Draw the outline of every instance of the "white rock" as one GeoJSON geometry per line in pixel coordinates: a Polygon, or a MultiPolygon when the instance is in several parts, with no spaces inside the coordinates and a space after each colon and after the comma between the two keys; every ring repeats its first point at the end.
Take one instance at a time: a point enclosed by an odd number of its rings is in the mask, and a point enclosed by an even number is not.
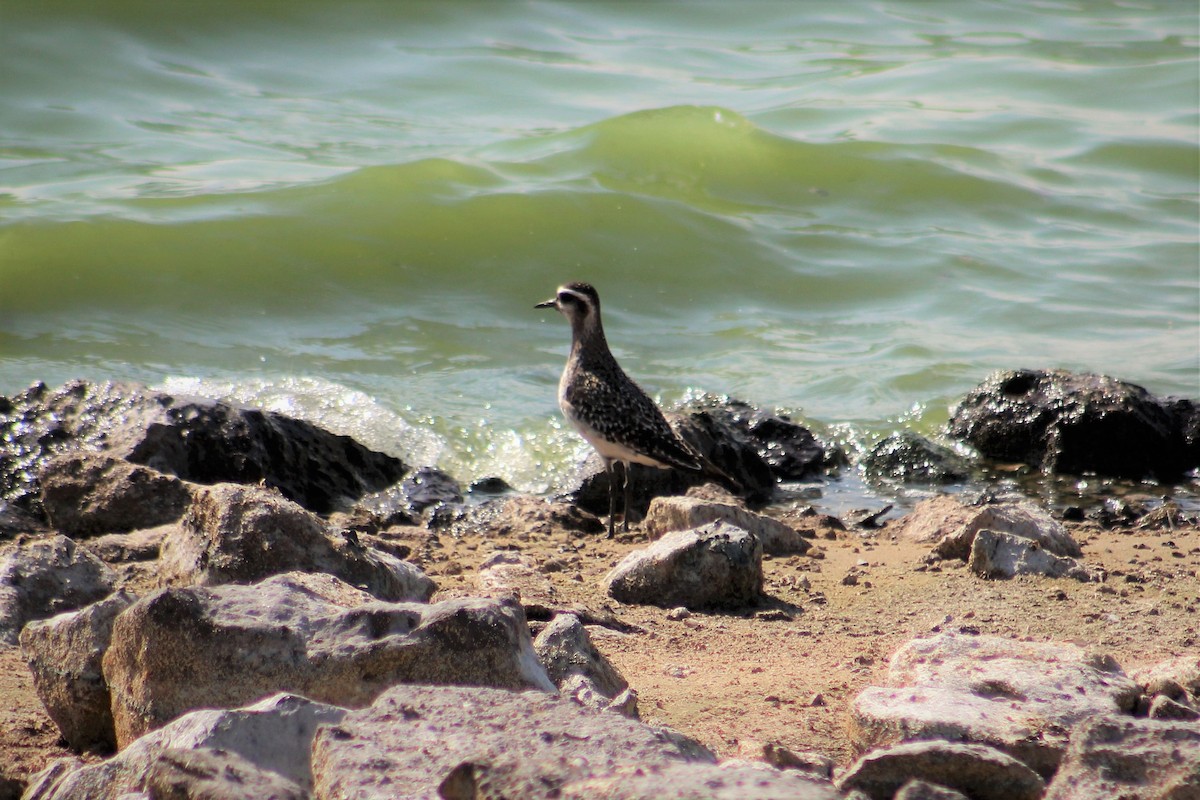
{"type": "Polygon", "coordinates": [[[997,637],[944,634],[909,641],[892,656],[886,687],[870,687],[858,695],[851,708],[851,737],[860,751],[915,739],[944,739],[989,745],[1017,758],[1045,777],[1052,774],[1066,747],[1072,725],[1093,714],[1131,711],[1141,692],[1110,657],[1091,653],[1071,644],[1022,642],[997,637]]]}
{"type": "Polygon", "coordinates": [[[1102,580],[1102,573],[1087,567],[1074,558],[1056,555],[1043,548],[1038,541],[1013,534],[984,529],[977,531],[973,539],[968,564],[970,570],[981,577],[1005,579],[1024,574],[1071,578],[1083,582],[1093,582],[1102,580]]]}
{"type": "Polygon", "coordinates": [[[659,538],[670,532],[694,529],[713,522],[723,522],[751,533],[760,540],[764,553],[775,555],[804,553],[812,547],[811,542],[800,534],[796,529],[777,519],[752,512],[740,506],[691,496],[659,496],[652,500],[644,522],[645,527],[653,538],[659,538]]]}

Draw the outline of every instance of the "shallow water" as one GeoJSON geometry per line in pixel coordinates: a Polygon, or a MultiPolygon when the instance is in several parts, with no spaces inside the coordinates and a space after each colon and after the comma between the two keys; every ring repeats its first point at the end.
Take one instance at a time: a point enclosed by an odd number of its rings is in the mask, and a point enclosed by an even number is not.
{"type": "MultiPolygon", "coordinates": [[[[788,410],[855,450],[902,426],[935,435],[958,397],[996,368],[1057,367],[1114,374],[1162,394],[1200,395],[1200,90],[1195,3],[845,3],[641,4],[306,2],[276,4],[3,3],[0,14],[0,393],[71,377],[135,379],[175,391],[227,397],[300,415],[417,463],[436,463],[464,480],[497,473],[524,489],[551,490],[584,447],[558,420],[553,392],[570,337],[561,317],[531,309],[565,279],[588,279],[601,290],[610,342],[627,370],[668,405],[706,391],[788,410]]],[[[825,487],[827,499],[860,487],[825,487]]]]}

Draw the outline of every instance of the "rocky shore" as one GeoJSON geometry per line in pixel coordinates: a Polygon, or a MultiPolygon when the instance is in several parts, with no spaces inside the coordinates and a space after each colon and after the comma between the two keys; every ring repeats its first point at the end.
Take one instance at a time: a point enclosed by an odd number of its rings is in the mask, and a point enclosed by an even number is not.
{"type": "MultiPolygon", "coordinates": [[[[741,402],[711,401],[685,410],[672,422],[731,479],[725,487],[658,470],[637,477],[640,525],[613,541],[603,537],[604,470],[592,469],[572,492],[551,499],[506,492],[498,479],[472,495],[439,469],[410,465],[295,419],[126,385],[75,382],[0,400],[0,798],[729,798],[1200,798],[1200,522],[1168,498],[1053,510],[1005,491],[933,494],[902,517],[828,515],[772,502],[776,485],[844,467],[846,458],[791,420],[741,402]]],[[[1144,496],[1165,495],[1200,468],[1200,413],[1191,400],[1163,399],[1107,376],[1016,370],[991,377],[965,397],[946,429],[978,458],[905,433],[881,442],[858,466],[878,480],[936,485],[1020,463],[1045,472],[1146,480],[1144,496]]]]}

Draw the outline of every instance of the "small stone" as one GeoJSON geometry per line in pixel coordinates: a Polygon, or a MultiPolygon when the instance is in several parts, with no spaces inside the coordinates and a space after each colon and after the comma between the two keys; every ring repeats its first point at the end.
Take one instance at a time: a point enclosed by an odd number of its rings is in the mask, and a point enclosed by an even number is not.
{"type": "Polygon", "coordinates": [[[680,621],[688,618],[692,616],[692,612],[687,608],[683,606],[679,606],[669,610],[666,615],[666,619],[674,621],[680,621]]]}

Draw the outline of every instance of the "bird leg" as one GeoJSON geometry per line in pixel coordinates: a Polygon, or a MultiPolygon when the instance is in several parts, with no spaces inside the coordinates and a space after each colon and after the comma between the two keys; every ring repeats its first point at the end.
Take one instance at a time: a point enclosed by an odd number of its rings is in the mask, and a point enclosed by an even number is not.
{"type": "Polygon", "coordinates": [[[631,466],[629,462],[622,462],[623,469],[624,487],[623,524],[622,528],[624,532],[629,532],[630,501],[631,487],[630,472],[631,466]]]}
{"type": "Polygon", "coordinates": [[[609,484],[609,510],[608,533],[607,538],[612,539],[615,533],[614,528],[615,503],[617,490],[615,478],[614,461],[605,458],[604,462],[609,484]]]}

